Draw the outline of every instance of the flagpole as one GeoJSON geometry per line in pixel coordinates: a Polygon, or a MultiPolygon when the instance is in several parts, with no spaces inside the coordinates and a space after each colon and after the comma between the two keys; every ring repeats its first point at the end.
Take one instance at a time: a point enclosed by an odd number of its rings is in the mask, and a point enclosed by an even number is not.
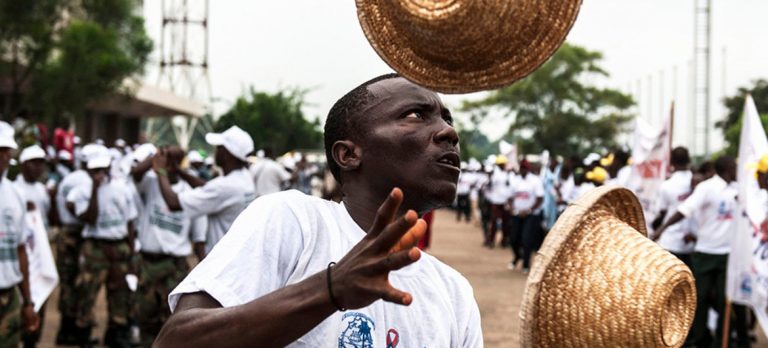
{"type": "Polygon", "coordinates": [[[725,307],[725,314],[723,320],[724,320],[723,325],[722,341],[721,348],[727,348],[730,335],[730,325],[731,307],[731,303],[730,299],[726,296],[725,307]]]}

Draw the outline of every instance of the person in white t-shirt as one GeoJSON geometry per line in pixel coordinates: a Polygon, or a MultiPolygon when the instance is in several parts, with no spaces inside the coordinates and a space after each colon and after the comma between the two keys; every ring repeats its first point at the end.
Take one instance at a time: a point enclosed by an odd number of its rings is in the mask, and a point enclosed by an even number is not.
{"type": "Polygon", "coordinates": [[[464,216],[466,222],[471,222],[471,210],[470,193],[477,180],[475,173],[471,171],[465,166],[462,170],[457,185],[457,200],[456,198],[457,205],[456,218],[457,222],[461,221],[461,217],[464,216]]]}
{"type": "Polygon", "coordinates": [[[0,120],[0,198],[0,267],[0,347],[18,347],[21,340],[22,332],[35,332],[39,326],[39,318],[35,312],[30,290],[28,267],[28,259],[25,244],[27,230],[25,221],[26,207],[23,199],[18,191],[6,176],[13,155],[13,151],[17,149],[13,128],[7,123],[0,120]]]}
{"type": "MultiPolygon", "coordinates": [[[[722,156],[715,161],[716,175],[709,179],[698,184],[689,197],[679,205],[677,211],[651,238],[657,241],[671,227],[687,218],[694,219],[698,226],[695,237],[694,251],[691,258],[693,275],[696,281],[697,307],[690,335],[690,343],[696,346],[707,346],[713,341],[707,325],[709,307],[714,308],[719,316],[724,315],[725,301],[725,280],[731,236],[736,227],[735,217],[737,188],[735,187],[736,173],[736,163],[731,156],[722,156]]],[[[722,321],[718,321],[716,339],[722,336],[722,321]]]]}
{"type": "Polygon", "coordinates": [[[515,175],[505,169],[508,159],[503,154],[496,156],[496,162],[487,184],[484,188],[484,198],[489,205],[490,217],[486,231],[484,246],[490,248],[495,246],[496,235],[498,230],[502,230],[502,247],[507,246],[510,242],[509,229],[511,216],[507,208],[512,193],[511,188],[511,180],[515,175]]]}
{"type": "Polygon", "coordinates": [[[34,210],[38,211],[43,219],[46,228],[50,222],[48,218],[51,205],[51,200],[47,189],[40,181],[45,171],[46,164],[45,160],[46,156],[45,151],[37,145],[33,145],[24,149],[19,157],[20,167],[21,170],[15,181],[15,185],[25,200],[28,211],[34,210]]]}
{"type": "MultiPolygon", "coordinates": [[[[683,147],[677,147],[671,151],[670,160],[673,170],[671,175],[659,188],[653,209],[656,219],[652,225],[659,226],[665,221],[670,219],[677,211],[678,206],[690,196],[692,190],[691,185],[692,173],[689,168],[690,160],[688,150],[683,147]]],[[[663,236],[657,240],[658,244],[676,256],[691,268],[691,254],[695,246],[691,238],[691,223],[687,218],[680,222],[667,228],[663,236]]]]}
{"type": "Polygon", "coordinates": [[[393,74],[368,81],[341,98],[330,111],[324,133],[328,162],[344,193],[343,204],[304,195],[294,190],[260,197],[243,212],[223,239],[173,292],[169,300],[175,311],[156,341],[156,346],[221,347],[287,346],[292,347],[369,347],[399,344],[411,347],[483,347],[479,311],[469,284],[459,273],[414,246],[426,230],[425,223],[416,215],[452,203],[459,174],[458,136],[452,125],[452,118],[436,94],[393,74]]]}
{"type": "Polygon", "coordinates": [[[275,161],[273,155],[271,148],[264,148],[264,158],[259,158],[255,164],[251,165],[249,169],[253,177],[257,197],[282,191],[285,183],[291,179],[292,175],[280,164],[275,161]]]}
{"type": "Polygon", "coordinates": [[[249,134],[236,126],[232,126],[222,133],[206,133],[206,141],[211,145],[216,146],[215,158],[216,164],[222,168],[224,175],[219,176],[192,190],[187,190],[176,194],[168,177],[168,171],[176,171],[186,180],[185,176],[175,168],[170,168],[177,165],[174,161],[168,162],[168,151],[160,151],[153,158],[153,170],[158,176],[157,182],[165,202],[171,211],[182,211],[190,218],[196,218],[202,216],[207,216],[208,224],[208,232],[206,238],[206,253],[210,251],[224,235],[237,217],[255,197],[255,191],[252,177],[247,168],[247,157],[253,150],[253,142],[249,134]]]}
{"type": "Polygon", "coordinates": [[[531,164],[524,159],[520,164],[520,172],[513,182],[512,189],[512,200],[511,245],[514,259],[509,264],[509,269],[514,269],[518,262],[522,261],[524,275],[530,268],[530,257],[532,252],[537,250],[543,238],[541,228],[541,207],[544,197],[544,189],[542,180],[539,176],[531,173],[531,164]]]}
{"type": "Polygon", "coordinates": [[[105,343],[110,346],[123,346],[129,343],[129,318],[132,307],[132,295],[126,279],[127,274],[134,274],[133,265],[135,230],[132,222],[138,215],[132,192],[123,180],[109,179],[111,159],[108,150],[99,152],[88,158],[87,165],[90,181],[72,189],[67,196],[67,208],[77,216],[84,224],[82,235],[84,239],[79,259],[80,268],[76,282],[77,306],[77,315],[75,323],[76,339],[80,345],[89,344],[91,331],[96,322],[93,311],[97,296],[102,285],[106,286],[108,306],[108,319],[105,343]]]}
{"type": "MultiPolygon", "coordinates": [[[[140,326],[142,345],[149,348],[170,314],[167,298],[171,290],[176,287],[187,274],[190,268],[186,258],[194,251],[199,261],[204,258],[207,221],[205,215],[190,220],[182,211],[171,211],[163,199],[156,174],[150,171],[152,158],[148,157],[132,168],[131,175],[135,181],[138,190],[143,199],[144,214],[139,217],[137,230],[139,243],[141,247],[139,267],[139,280],[137,301],[139,328],[140,326]]],[[[174,192],[178,194],[193,189],[188,183],[180,179],[178,166],[184,157],[184,152],[176,146],[167,148],[168,160],[176,164],[169,166],[168,177],[174,192]]]]}

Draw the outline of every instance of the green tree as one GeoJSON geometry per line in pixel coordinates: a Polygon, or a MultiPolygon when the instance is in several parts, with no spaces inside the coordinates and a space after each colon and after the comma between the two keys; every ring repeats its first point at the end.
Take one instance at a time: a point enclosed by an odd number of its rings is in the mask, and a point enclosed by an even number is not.
{"type": "Polygon", "coordinates": [[[585,82],[596,76],[609,76],[598,64],[602,58],[602,54],[577,46],[565,43],[550,60],[529,76],[507,87],[492,92],[482,100],[463,103],[462,110],[483,113],[493,109],[515,119],[505,137],[520,145],[520,150],[524,153],[537,153],[547,149],[556,154],[565,156],[616,147],[615,137],[623,130],[623,126],[633,117],[627,111],[634,103],[631,97],[613,89],[596,87],[585,82]]]}
{"type": "Polygon", "coordinates": [[[724,98],[723,102],[728,111],[725,119],[716,123],[716,126],[722,130],[726,144],[724,151],[727,154],[735,156],[738,152],[742,119],[742,115],[747,94],[751,94],[755,102],[756,107],[760,115],[764,128],[768,130],[768,115],[762,113],[768,112],[768,80],[760,79],[753,82],[752,87],[741,87],[734,96],[724,98]]]}
{"type": "Polygon", "coordinates": [[[32,1],[0,0],[0,49],[0,74],[11,79],[10,91],[4,103],[3,115],[11,118],[25,111],[36,116],[80,115],[88,104],[108,94],[118,92],[124,79],[142,73],[153,44],[144,31],[143,19],[136,14],[138,2],[134,0],[46,0],[32,1]]]}
{"type": "Polygon", "coordinates": [[[306,119],[302,110],[306,91],[297,89],[281,90],[275,93],[259,92],[251,88],[248,93],[238,98],[230,109],[220,117],[214,128],[218,131],[222,131],[235,124],[250,134],[257,149],[269,147],[278,154],[297,149],[309,149],[322,148],[323,139],[318,120],[311,122],[306,119]]]}

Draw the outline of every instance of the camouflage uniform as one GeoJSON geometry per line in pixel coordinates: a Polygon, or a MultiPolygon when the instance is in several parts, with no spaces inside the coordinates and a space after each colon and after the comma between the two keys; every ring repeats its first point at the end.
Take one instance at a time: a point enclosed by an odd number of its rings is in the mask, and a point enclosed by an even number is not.
{"type": "Polygon", "coordinates": [[[0,347],[17,347],[20,342],[22,329],[21,306],[19,296],[15,287],[10,289],[0,290],[0,347]]]}
{"type": "Polygon", "coordinates": [[[59,310],[62,316],[74,319],[77,315],[77,304],[78,296],[75,290],[75,283],[78,273],[78,262],[83,242],[82,234],[83,225],[65,225],[57,235],[56,244],[56,262],[60,280],[60,289],[59,310]]]}
{"type": "Polygon", "coordinates": [[[137,304],[139,324],[141,331],[142,347],[150,347],[160,330],[171,314],[168,302],[168,295],[183,279],[188,274],[189,266],[186,258],[169,255],[149,253],[142,253],[139,273],[140,277],[137,304]]]}
{"type": "Polygon", "coordinates": [[[132,299],[132,293],[128,287],[125,277],[131,270],[131,249],[126,240],[118,240],[114,241],[95,239],[85,239],[82,247],[80,269],[76,283],[76,291],[79,296],[77,319],[76,321],[79,328],[88,328],[93,326],[94,322],[93,308],[101,285],[106,284],[107,294],[109,327],[122,330],[127,328],[132,299]]]}

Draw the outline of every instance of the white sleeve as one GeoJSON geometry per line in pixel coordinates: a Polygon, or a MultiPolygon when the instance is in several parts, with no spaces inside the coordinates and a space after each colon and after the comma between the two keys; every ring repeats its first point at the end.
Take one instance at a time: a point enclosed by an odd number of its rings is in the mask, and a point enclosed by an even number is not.
{"type": "Polygon", "coordinates": [[[544,188],[543,181],[539,178],[535,179],[536,183],[534,186],[534,193],[535,197],[544,197],[545,191],[544,193],[544,188]]]}
{"type": "Polygon", "coordinates": [[[137,202],[134,201],[134,195],[130,187],[125,186],[123,190],[125,197],[125,203],[127,204],[126,209],[126,220],[130,221],[136,219],[138,216],[137,202]]]}
{"type": "Polygon", "coordinates": [[[224,204],[233,194],[223,183],[224,177],[219,177],[214,179],[202,186],[191,190],[184,191],[178,194],[178,198],[181,206],[186,215],[193,218],[203,215],[209,215],[217,212],[225,208],[224,204]]]}
{"type": "Polygon", "coordinates": [[[472,288],[468,281],[464,280],[459,298],[461,299],[461,303],[456,304],[459,306],[457,316],[459,322],[461,347],[468,348],[483,347],[483,337],[481,325],[481,315],[476,300],[475,300],[472,288]]]}
{"type": "Polygon", "coordinates": [[[89,205],[90,198],[90,194],[89,194],[91,190],[90,185],[84,185],[73,189],[69,192],[66,198],[66,203],[73,203],[75,207],[75,212],[78,217],[86,211],[89,205]]]}
{"type": "Polygon", "coordinates": [[[227,233],[205,259],[173,290],[168,299],[171,310],[175,309],[179,299],[183,294],[199,292],[205,292],[225,307],[240,305],[284,287],[298,263],[304,244],[299,220],[285,201],[277,201],[267,195],[255,201],[239,215],[227,233]]]}
{"type": "Polygon", "coordinates": [[[692,194],[683,202],[678,206],[678,210],[683,216],[687,217],[691,217],[694,213],[702,204],[704,202],[707,189],[706,183],[698,185],[694,190],[692,194]]]}
{"type": "Polygon", "coordinates": [[[190,240],[194,243],[201,242],[205,242],[207,238],[206,237],[207,228],[208,224],[207,216],[201,216],[191,220],[190,229],[190,240]]]}

